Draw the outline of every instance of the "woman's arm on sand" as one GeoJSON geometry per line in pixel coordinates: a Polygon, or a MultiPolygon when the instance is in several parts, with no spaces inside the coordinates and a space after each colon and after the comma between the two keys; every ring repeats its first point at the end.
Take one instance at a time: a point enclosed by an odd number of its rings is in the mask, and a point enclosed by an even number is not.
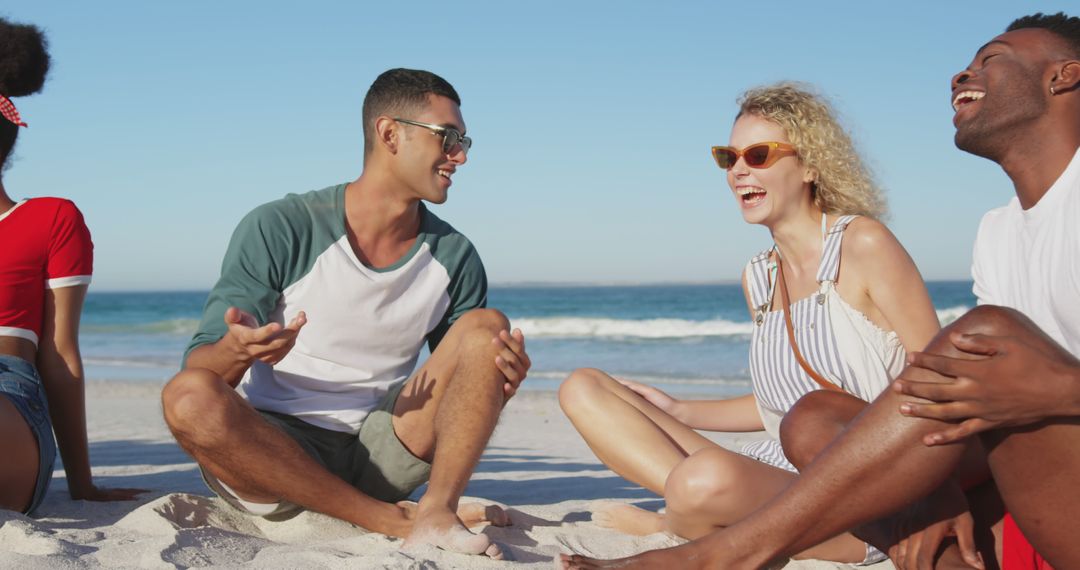
{"type": "Polygon", "coordinates": [[[131,489],[100,489],[93,484],[90,470],[86,424],[84,376],[78,341],[79,322],[88,285],[46,289],[43,326],[36,364],[46,392],[50,413],[67,478],[69,491],[73,499],[98,500],[130,500],[143,490],[131,489]]]}

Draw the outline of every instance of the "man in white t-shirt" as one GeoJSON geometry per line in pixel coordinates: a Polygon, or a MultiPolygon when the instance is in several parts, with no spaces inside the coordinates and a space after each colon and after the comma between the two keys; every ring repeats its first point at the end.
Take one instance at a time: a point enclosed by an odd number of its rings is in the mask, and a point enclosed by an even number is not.
{"type": "MultiPolygon", "coordinates": [[[[966,565],[983,569],[1002,544],[1004,568],[1080,568],[1076,513],[1080,512],[1080,365],[1080,63],[1080,18],[1059,14],[1026,16],[978,50],[972,63],[952,79],[957,147],[1000,164],[1015,185],[1016,197],[1010,204],[986,214],[978,233],[973,271],[979,306],[943,330],[923,352],[910,355],[910,365],[890,389],[855,417],[834,442],[811,451],[785,448],[788,456],[804,454],[802,474],[784,493],[746,519],[691,543],[618,561],[597,561],[578,556],[563,556],[566,568],[761,568],[850,529],[886,551],[899,569],[966,565]],[[1002,505],[1011,513],[1001,525],[1002,505]]],[[[797,419],[799,408],[818,411],[830,395],[819,391],[808,395],[788,417],[797,419]]]]}

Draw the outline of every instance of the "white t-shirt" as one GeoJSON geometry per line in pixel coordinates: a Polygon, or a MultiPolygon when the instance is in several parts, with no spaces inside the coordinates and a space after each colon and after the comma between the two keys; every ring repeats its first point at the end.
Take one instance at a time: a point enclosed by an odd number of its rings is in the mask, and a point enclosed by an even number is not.
{"type": "Polygon", "coordinates": [[[1023,210],[1015,197],[1005,206],[989,211],[981,221],[974,248],[972,273],[974,281],[974,291],[979,303],[1005,306],[1019,310],[1030,318],[1044,331],[1075,355],[1080,355],[1080,148],[1068,166],[1043,197],[1031,209],[1023,210]]]}

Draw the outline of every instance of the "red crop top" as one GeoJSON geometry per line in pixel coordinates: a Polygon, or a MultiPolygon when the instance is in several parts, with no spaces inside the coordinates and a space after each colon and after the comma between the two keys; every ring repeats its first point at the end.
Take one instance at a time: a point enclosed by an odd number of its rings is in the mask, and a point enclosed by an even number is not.
{"type": "Polygon", "coordinates": [[[91,282],[93,245],[82,215],[72,201],[58,198],[35,198],[20,202],[6,212],[0,214],[0,336],[12,336],[26,339],[37,344],[43,325],[44,301],[45,290],[87,284],[91,282]]]}

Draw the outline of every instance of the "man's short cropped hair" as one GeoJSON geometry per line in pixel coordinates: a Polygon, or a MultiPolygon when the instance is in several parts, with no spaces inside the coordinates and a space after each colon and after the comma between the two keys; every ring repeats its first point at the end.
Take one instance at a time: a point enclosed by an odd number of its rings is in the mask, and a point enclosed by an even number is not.
{"type": "Polygon", "coordinates": [[[1051,15],[1047,15],[1040,12],[1035,14],[1018,18],[1009,25],[1006,32],[1022,29],[1037,28],[1046,30],[1060,37],[1068,44],[1072,57],[1080,58],[1080,17],[1071,17],[1061,12],[1051,15]]]}
{"type": "Polygon", "coordinates": [[[362,115],[365,144],[365,157],[371,153],[375,137],[374,122],[380,116],[410,118],[427,104],[428,95],[432,94],[447,97],[460,106],[461,102],[457,93],[450,83],[434,73],[422,70],[395,68],[380,74],[370,87],[364,99],[362,115]]]}

